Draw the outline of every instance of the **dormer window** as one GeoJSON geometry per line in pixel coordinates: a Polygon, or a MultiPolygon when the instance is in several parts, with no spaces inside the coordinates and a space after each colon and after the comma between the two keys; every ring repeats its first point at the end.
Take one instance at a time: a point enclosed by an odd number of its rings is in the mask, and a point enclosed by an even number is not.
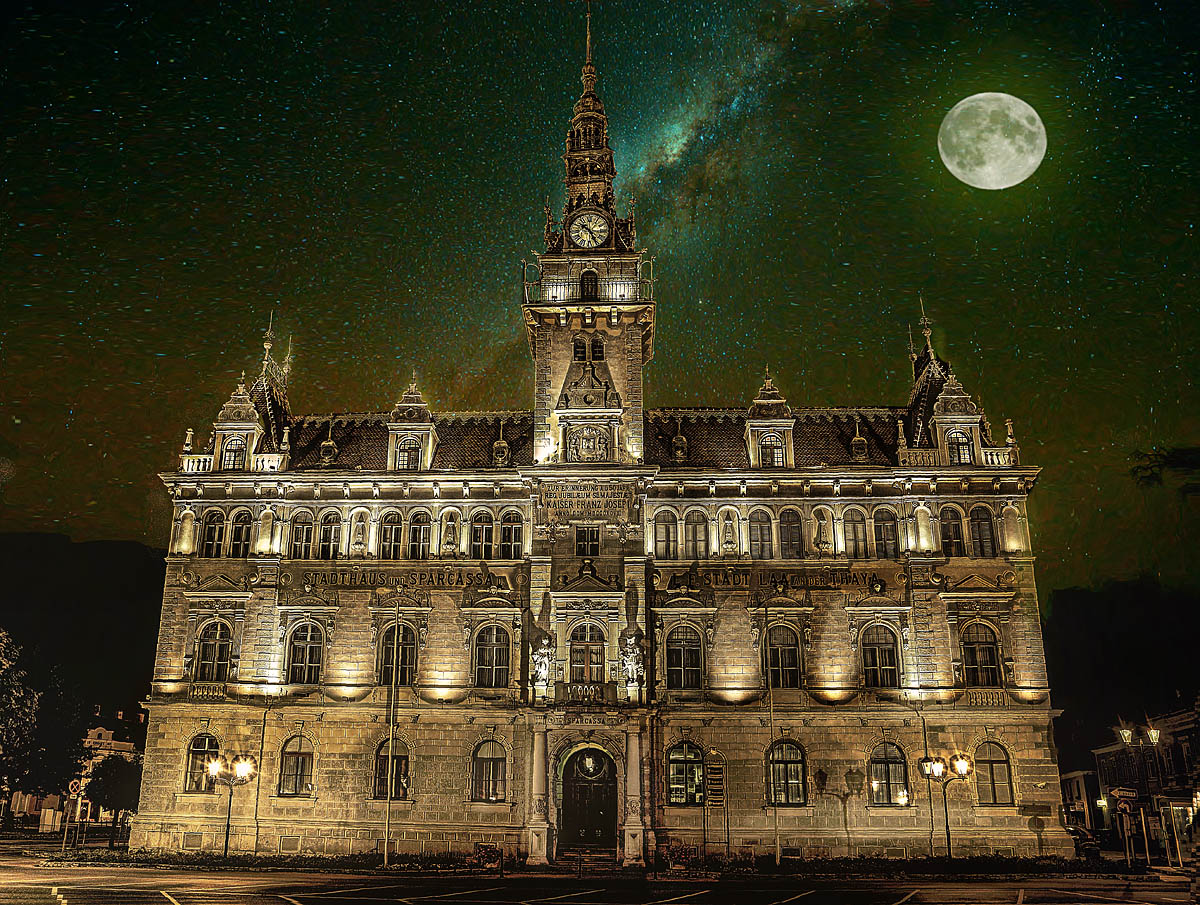
{"type": "Polygon", "coordinates": [[[970,437],[965,432],[958,430],[951,430],[946,435],[946,442],[948,454],[949,464],[954,465],[968,465],[973,463],[973,445],[970,437]]]}
{"type": "Polygon", "coordinates": [[[226,440],[222,447],[221,470],[239,470],[245,468],[246,454],[246,443],[241,437],[231,437],[226,440]]]}
{"type": "Polygon", "coordinates": [[[784,461],[782,441],[777,434],[767,434],[760,440],[760,463],[763,468],[778,468],[783,467],[784,461]]]}
{"type": "Polygon", "coordinates": [[[397,448],[397,470],[419,470],[421,458],[421,446],[418,440],[410,437],[401,441],[397,448]]]}
{"type": "Polygon", "coordinates": [[[598,300],[599,294],[599,287],[598,276],[595,271],[585,271],[580,278],[580,297],[582,301],[594,301],[598,300]]]}

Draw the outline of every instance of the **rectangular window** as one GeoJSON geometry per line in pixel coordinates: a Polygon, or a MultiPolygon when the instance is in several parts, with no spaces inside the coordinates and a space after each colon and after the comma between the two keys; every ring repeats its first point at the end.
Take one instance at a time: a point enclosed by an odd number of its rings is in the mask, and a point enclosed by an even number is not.
{"type": "Polygon", "coordinates": [[[506,762],[505,758],[477,757],[472,760],[472,799],[478,801],[503,801],[505,797],[505,768],[506,762]]]}
{"type": "Polygon", "coordinates": [[[306,796],[312,793],[312,755],[308,753],[285,753],[282,758],[279,793],[282,796],[306,796]]]}
{"type": "Polygon", "coordinates": [[[599,556],[600,546],[600,526],[578,526],[576,530],[576,556],[583,557],[594,557],[599,556]]]}
{"type": "Polygon", "coordinates": [[[702,805],[704,798],[703,765],[701,761],[673,761],[669,764],[668,787],[668,804],[676,806],[702,805]]]}
{"type": "Polygon", "coordinates": [[[894,559],[899,557],[897,522],[893,520],[880,520],[876,519],[875,526],[876,556],[882,559],[894,559]]]}
{"type": "Polygon", "coordinates": [[[293,522],[292,529],[292,541],[291,558],[296,559],[306,560],[312,558],[313,532],[313,524],[309,522],[293,522]]]}
{"type": "Polygon", "coordinates": [[[412,560],[428,560],[430,549],[430,540],[431,526],[427,523],[418,523],[414,521],[409,527],[409,541],[408,558],[412,560]]]}

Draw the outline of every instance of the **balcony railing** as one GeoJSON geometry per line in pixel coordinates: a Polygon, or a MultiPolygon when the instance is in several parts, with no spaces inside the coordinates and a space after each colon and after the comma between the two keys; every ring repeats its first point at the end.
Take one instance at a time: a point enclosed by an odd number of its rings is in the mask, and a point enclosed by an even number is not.
{"type": "Polygon", "coordinates": [[[191,700],[209,702],[222,701],[226,699],[226,687],[224,683],[194,682],[191,687],[189,696],[191,700]]]}
{"type": "Polygon", "coordinates": [[[1016,452],[1014,448],[1010,447],[1002,447],[998,448],[985,448],[982,450],[983,464],[986,466],[998,466],[1002,467],[1013,466],[1018,464],[1016,452]]]}
{"type": "Polygon", "coordinates": [[[584,296],[578,282],[526,282],[524,286],[525,304],[558,305],[590,305],[602,310],[606,306],[653,302],[653,286],[651,280],[621,280],[601,281],[597,293],[584,296]]]}
{"type": "Polygon", "coordinates": [[[191,473],[208,472],[212,471],[214,459],[214,454],[185,454],[181,456],[181,470],[186,473],[191,473]]]}
{"type": "Polygon", "coordinates": [[[615,704],[617,699],[617,688],[615,683],[608,682],[602,683],[574,683],[558,682],[555,686],[555,702],[561,704],[567,703],[590,704],[594,705],[615,704]]]}

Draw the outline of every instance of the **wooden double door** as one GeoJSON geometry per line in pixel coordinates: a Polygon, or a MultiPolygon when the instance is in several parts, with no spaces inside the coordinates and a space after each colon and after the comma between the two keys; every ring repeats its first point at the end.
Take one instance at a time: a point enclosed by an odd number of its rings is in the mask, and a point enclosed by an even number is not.
{"type": "Polygon", "coordinates": [[[565,847],[615,848],[616,844],[617,820],[617,780],[615,763],[609,755],[597,748],[586,748],[571,755],[564,767],[562,808],[559,843],[565,847]]]}

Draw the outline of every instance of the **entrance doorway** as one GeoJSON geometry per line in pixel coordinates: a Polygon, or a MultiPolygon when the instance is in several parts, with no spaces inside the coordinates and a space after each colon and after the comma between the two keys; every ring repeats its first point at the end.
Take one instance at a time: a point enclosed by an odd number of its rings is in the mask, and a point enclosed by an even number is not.
{"type": "Polygon", "coordinates": [[[609,755],[597,748],[586,748],[571,755],[564,766],[560,838],[560,846],[569,847],[616,848],[616,822],[617,780],[615,763],[609,755]]]}

